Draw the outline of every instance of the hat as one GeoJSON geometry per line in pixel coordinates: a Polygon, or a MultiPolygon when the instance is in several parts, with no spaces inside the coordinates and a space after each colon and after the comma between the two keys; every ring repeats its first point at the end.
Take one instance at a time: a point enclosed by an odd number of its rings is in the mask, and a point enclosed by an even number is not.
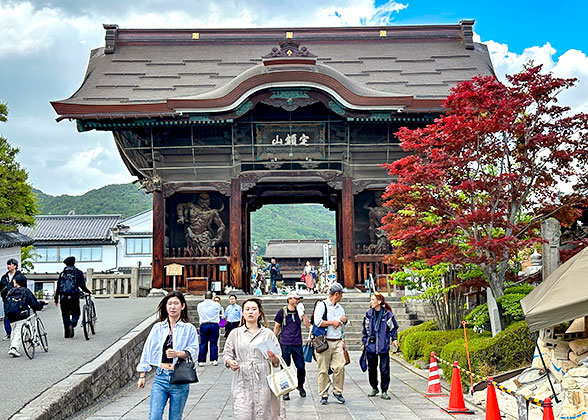
{"type": "Polygon", "coordinates": [[[334,294],[338,292],[343,292],[343,287],[340,283],[336,283],[336,282],[332,284],[329,290],[330,295],[331,294],[334,294]]]}
{"type": "Polygon", "coordinates": [[[63,260],[63,263],[67,266],[72,266],[74,265],[76,260],[74,256],[69,256],[63,260]]]}
{"type": "Polygon", "coordinates": [[[299,295],[297,291],[291,291],[287,294],[286,298],[288,299],[290,298],[303,299],[303,297],[299,295]]]}

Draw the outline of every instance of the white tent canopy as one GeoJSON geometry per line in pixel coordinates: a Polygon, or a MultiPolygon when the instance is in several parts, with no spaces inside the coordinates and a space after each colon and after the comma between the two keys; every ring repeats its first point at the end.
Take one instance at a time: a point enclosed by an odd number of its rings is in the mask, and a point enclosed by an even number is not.
{"type": "Polygon", "coordinates": [[[520,301],[530,330],[534,331],[588,315],[588,246],[559,267],[527,296],[520,301]]]}

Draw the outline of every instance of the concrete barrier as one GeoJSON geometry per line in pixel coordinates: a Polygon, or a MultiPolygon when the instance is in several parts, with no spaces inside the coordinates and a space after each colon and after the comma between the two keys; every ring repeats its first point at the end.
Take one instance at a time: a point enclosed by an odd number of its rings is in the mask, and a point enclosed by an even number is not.
{"type": "Polygon", "coordinates": [[[69,418],[75,413],[91,405],[101,396],[114,394],[131,380],[135,374],[135,369],[141,355],[143,346],[152,326],[158,320],[156,313],[137,326],[93,360],[80,368],[42,393],[10,418],[16,420],[57,420],[69,418]]]}

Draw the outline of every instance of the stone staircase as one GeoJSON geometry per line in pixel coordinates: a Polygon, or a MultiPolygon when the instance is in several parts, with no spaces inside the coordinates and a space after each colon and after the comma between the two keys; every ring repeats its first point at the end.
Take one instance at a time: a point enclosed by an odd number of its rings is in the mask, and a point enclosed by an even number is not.
{"type": "MultiPolygon", "coordinates": [[[[369,307],[369,295],[363,293],[351,292],[345,293],[340,303],[344,307],[346,314],[350,321],[345,330],[345,339],[349,350],[360,350],[361,346],[361,339],[362,323],[365,313],[369,307]]],[[[418,320],[416,315],[408,312],[405,304],[402,302],[400,297],[388,297],[387,301],[390,305],[397,321],[399,325],[399,331],[420,323],[423,321],[418,320]]],[[[287,304],[285,296],[261,296],[263,310],[272,329],[274,325],[274,317],[278,310],[287,304]]],[[[188,307],[188,312],[191,322],[198,328],[198,316],[196,308],[197,304],[203,300],[203,296],[190,296],[186,296],[188,307]]],[[[310,317],[316,301],[325,299],[327,295],[320,295],[304,295],[303,301],[306,310],[306,314],[310,317]]],[[[219,352],[222,352],[224,345],[224,333],[221,329],[221,337],[219,345],[219,352]]],[[[223,300],[221,304],[225,308],[228,304],[228,297],[222,296],[223,300]]],[[[308,333],[308,329],[303,326],[302,329],[303,338],[307,337],[308,333]]],[[[248,296],[239,296],[237,302],[241,304],[248,296]]]]}

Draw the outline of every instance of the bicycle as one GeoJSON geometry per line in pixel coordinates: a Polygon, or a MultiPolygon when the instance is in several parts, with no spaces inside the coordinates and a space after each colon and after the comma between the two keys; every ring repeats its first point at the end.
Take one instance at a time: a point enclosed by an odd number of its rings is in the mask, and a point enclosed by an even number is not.
{"type": "Polygon", "coordinates": [[[26,355],[29,359],[33,359],[35,354],[35,347],[42,347],[45,352],[48,352],[48,344],[47,333],[43,323],[34,310],[33,312],[25,321],[22,326],[21,332],[22,346],[26,355]]]}
{"type": "Polygon", "coordinates": [[[88,294],[81,292],[81,296],[85,298],[85,302],[82,309],[82,325],[85,339],[89,340],[91,335],[95,335],[97,318],[95,306],[90,294],[88,294]]]}

